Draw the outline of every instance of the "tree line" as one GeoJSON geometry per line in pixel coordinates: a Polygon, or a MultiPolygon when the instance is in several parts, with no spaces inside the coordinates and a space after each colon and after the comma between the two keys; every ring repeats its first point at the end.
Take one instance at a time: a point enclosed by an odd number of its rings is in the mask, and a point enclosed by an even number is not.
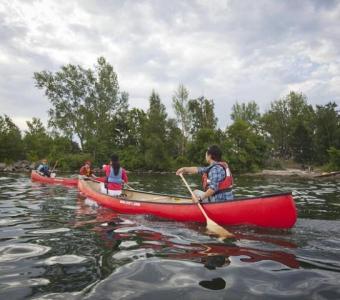
{"type": "Polygon", "coordinates": [[[56,72],[43,71],[34,73],[36,87],[43,90],[51,105],[47,129],[38,117],[27,122],[27,129],[23,134],[7,114],[0,117],[0,161],[11,161],[25,158],[33,162],[45,157],[58,162],[63,169],[74,170],[86,159],[90,159],[99,165],[107,161],[112,153],[118,153],[124,166],[131,170],[173,170],[179,166],[204,163],[204,153],[209,145],[217,143],[223,150],[225,158],[235,172],[256,171],[265,168],[279,168],[282,161],[292,160],[302,165],[318,165],[330,170],[340,168],[340,114],[336,102],[330,102],[325,105],[311,106],[304,94],[292,92],[280,99],[273,101],[267,111],[262,114],[256,102],[235,103],[232,108],[231,118],[232,123],[224,129],[218,128],[214,107],[214,101],[204,96],[192,99],[187,88],[180,84],[171,99],[176,118],[170,118],[157,92],[153,90],[149,98],[149,108],[145,110],[129,107],[129,93],[120,90],[117,75],[113,67],[101,56],[93,69],[86,69],[79,65],[67,64],[56,72]]]}

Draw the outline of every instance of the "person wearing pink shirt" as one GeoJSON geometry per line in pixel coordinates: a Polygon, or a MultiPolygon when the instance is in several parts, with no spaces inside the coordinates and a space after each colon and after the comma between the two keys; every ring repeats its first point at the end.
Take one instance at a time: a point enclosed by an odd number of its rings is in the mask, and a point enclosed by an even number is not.
{"type": "Polygon", "coordinates": [[[101,192],[112,196],[116,196],[121,194],[123,189],[124,183],[128,183],[128,179],[127,175],[126,170],[121,167],[120,164],[118,155],[112,155],[111,157],[110,164],[108,165],[104,165],[103,167],[106,177],[105,183],[101,185],[101,192]]]}

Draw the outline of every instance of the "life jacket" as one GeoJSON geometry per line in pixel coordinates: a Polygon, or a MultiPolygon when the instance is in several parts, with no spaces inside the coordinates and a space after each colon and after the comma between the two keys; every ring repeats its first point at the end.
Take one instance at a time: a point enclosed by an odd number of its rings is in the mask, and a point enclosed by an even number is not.
{"type": "Polygon", "coordinates": [[[203,190],[206,191],[209,187],[209,173],[211,169],[212,168],[217,165],[219,165],[224,168],[225,174],[225,178],[221,181],[220,181],[218,185],[218,190],[213,194],[218,194],[224,192],[231,191],[233,186],[233,178],[227,163],[225,162],[218,162],[209,167],[207,172],[202,175],[202,182],[203,190]]]}
{"type": "Polygon", "coordinates": [[[114,171],[111,165],[109,170],[110,170],[109,174],[105,174],[107,175],[106,180],[107,183],[112,183],[123,184],[122,173],[122,168],[120,168],[117,175],[114,174],[114,171]]]}

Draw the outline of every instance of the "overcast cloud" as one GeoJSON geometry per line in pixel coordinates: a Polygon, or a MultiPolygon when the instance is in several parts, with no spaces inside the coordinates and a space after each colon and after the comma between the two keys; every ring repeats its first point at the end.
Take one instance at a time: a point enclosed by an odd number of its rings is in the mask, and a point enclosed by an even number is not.
{"type": "Polygon", "coordinates": [[[224,127],[228,123],[231,106],[234,102],[255,100],[264,111],[270,102],[286,94],[291,90],[305,93],[312,104],[324,104],[331,100],[340,103],[340,1],[320,0],[250,1],[234,0],[160,1],[61,0],[55,1],[1,0],[0,8],[0,114],[9,114],[21,128],[25,128],[25,121],[37,115],[46,123],[49,104],[42,92],[34,87],[33,72],[44,70],[56,71],[63,64],[72,63],[93,67],[98,56],[104,56],[114,67],[118,75],[121,88],[129,93],[131,106],[147,108],[151,89],[157,90],[172,116],[171,97],[180,82],[189,89],[191,98],[203,95],[214,100],[220,127],[224,127]]]}

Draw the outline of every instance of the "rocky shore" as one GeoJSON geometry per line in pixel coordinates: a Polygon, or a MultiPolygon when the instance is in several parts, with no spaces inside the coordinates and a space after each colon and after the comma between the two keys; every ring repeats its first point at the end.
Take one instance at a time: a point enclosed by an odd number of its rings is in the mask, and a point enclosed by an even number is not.
{"type": "Polygon", "coordinates": [[[319,170],[312,171],[297,169],[287,169],[283,170],[263,170],[259,172],[253,173],[248,173],[244,175],[253,176],[296,176],[306,178],[316,178],[335,177],[340,178],[340,172],[323,172],[319,170]]]}
{"type": "Polygon", "coordinates": [[[26,160],[22,160],[14,163],[9,164],[3,163],[0,162],[0,172],[28,172],[34,169],[36,165],[35,163],[32,163],[26,160]]]}

